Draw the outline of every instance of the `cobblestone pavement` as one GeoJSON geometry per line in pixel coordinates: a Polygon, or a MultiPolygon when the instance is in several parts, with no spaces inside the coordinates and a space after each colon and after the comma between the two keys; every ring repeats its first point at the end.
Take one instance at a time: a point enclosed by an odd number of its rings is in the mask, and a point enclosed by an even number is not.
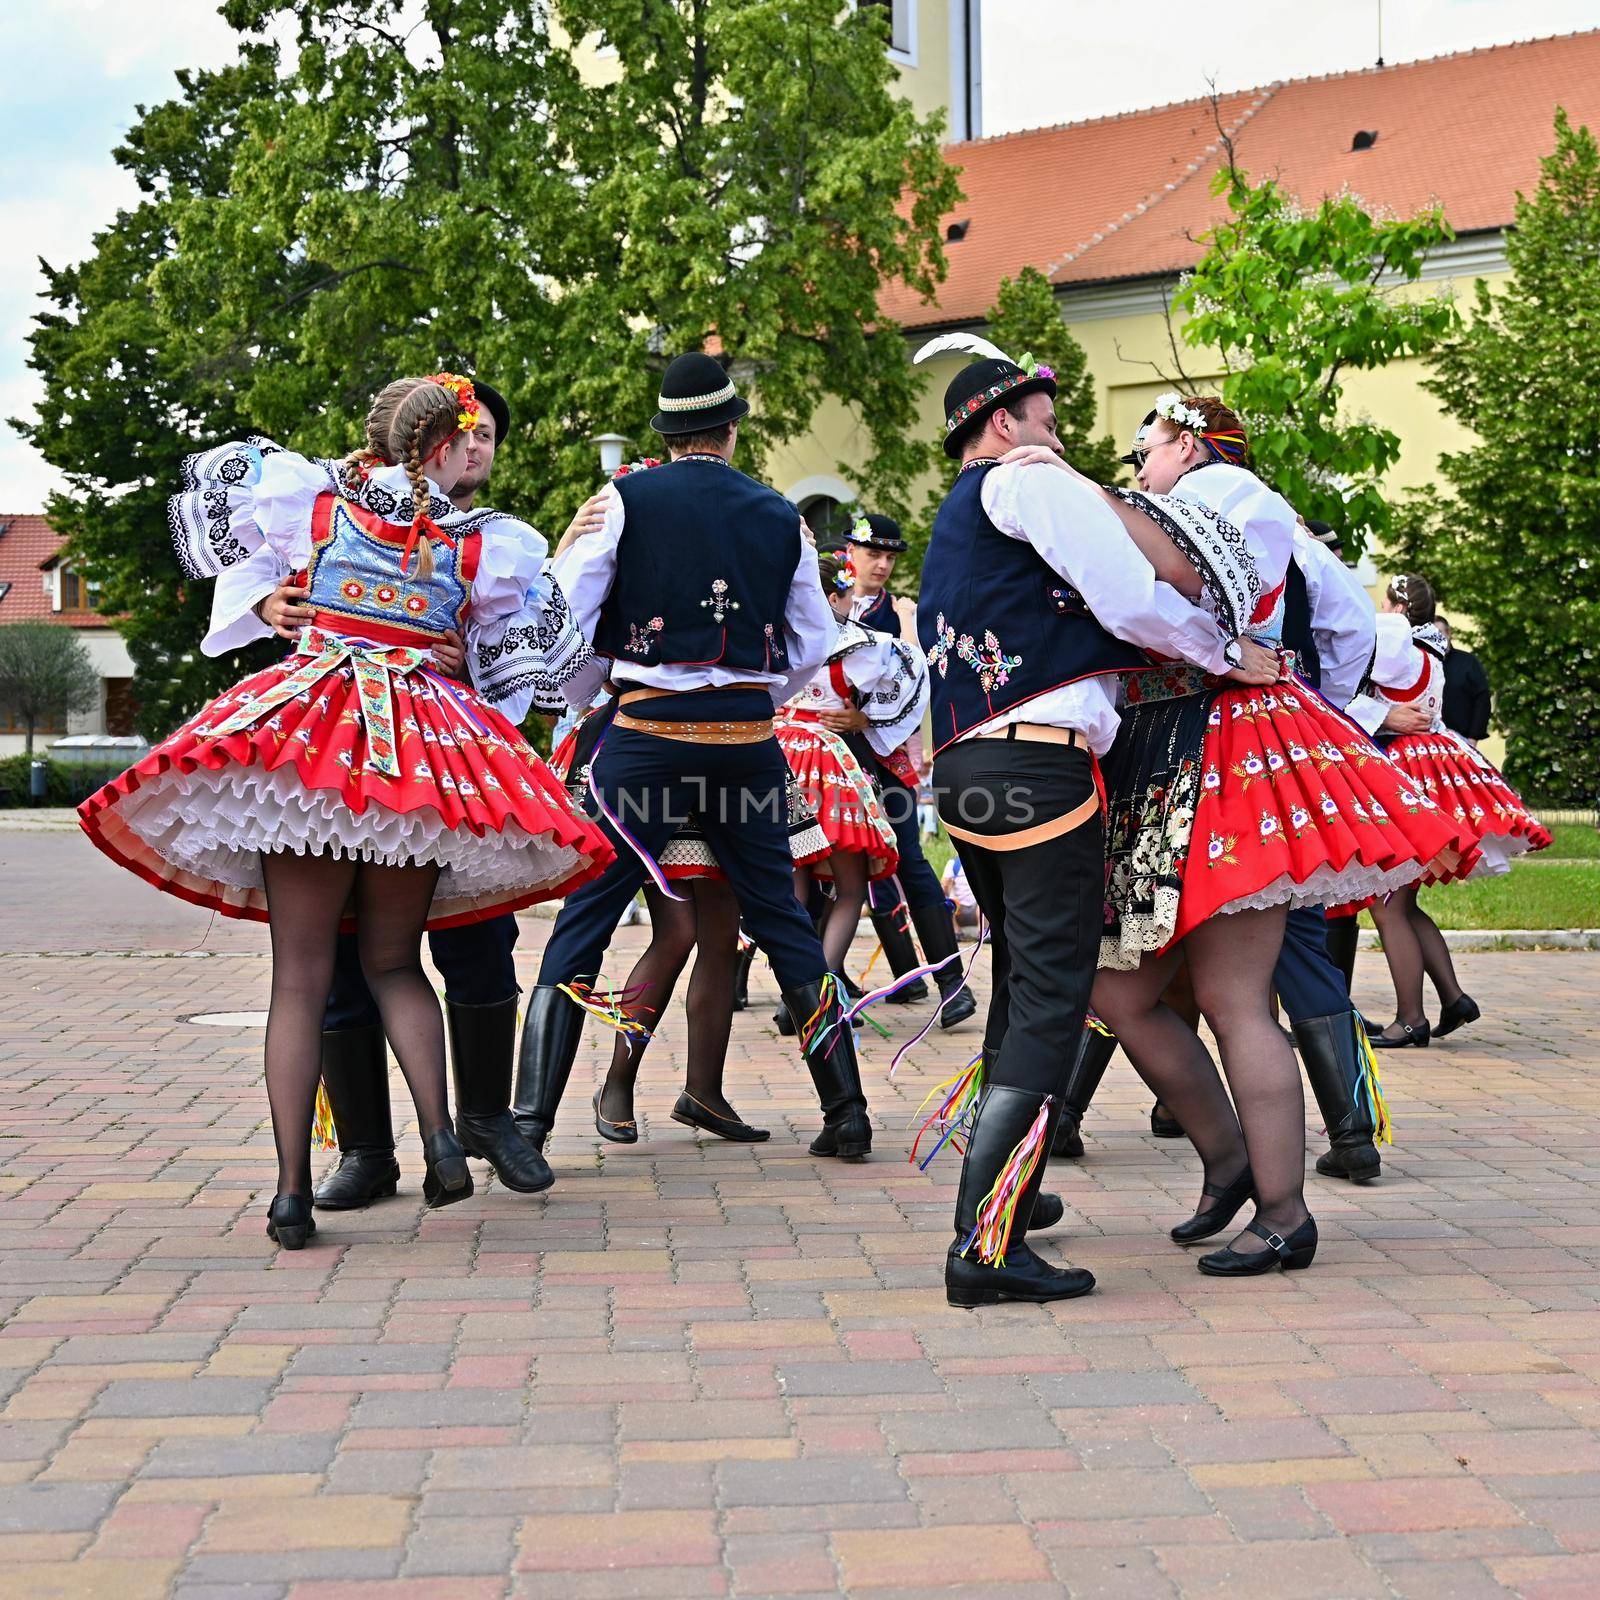
{"type": "MultiPolygon", "coordinates": [[[[938,1287],[956,1166],[908,1167],[906,1126],[924,1093],[975,1045],[973,1028],[932,1041],[887,1084],[885,1043],[865,1047],[880,1150],[860,1167],[810,1160],[803,1146],[818,1118],[796,1056],[766,1022],[769,976],[735,1032],[730,1097],[775,1138],[758,1148],[701,1143],[665,1117],[682,1069],[681,1011],[646,1060],[638,1147],[600,1146],[585,1110],[606,1041],[588,1040],[554,1143],[558,1188],[533,1201],[484,1182],[471,1202],[424,1214],[415,1129],[404,1127],[402,1196],[363,1213],[327,1216],[312,1248],[282,1255],[263,1236],[273,1173],[256,1029],[190,1024],[190,1014],[265,1005],[264,930],[220,923],[125,880],[75,839],[0,838],[0,1591],[21,1596],[272,1600],[837,1594],[1188,1597],[1589,1597],[1600,1593],[1600,960],[1587,954],[1470,954],[1459,964],[1486,1020],[1446,1044],[1385,1059],[1399,1139],[1376,1187],[1312,1183],[1324,1246],[1313,1271],[1246,1283],[1206,1280],[1164,1235],[1198,1183],[1188,1146],[1148,1138],[1146,1095],[1119,1061],[1088,1129],[1089,1159],[1054,1171],[1070,1213],[1043,1249],[1095,1270],[1100,1292],[1056,1307],[952,1312],[938,1287]]],[[[526,919],[521,956],[526,979],[549,924],[526,919]]],[[[1363,992],[1382,994],[1379,958],[1362,956],[1363,992]]]]}

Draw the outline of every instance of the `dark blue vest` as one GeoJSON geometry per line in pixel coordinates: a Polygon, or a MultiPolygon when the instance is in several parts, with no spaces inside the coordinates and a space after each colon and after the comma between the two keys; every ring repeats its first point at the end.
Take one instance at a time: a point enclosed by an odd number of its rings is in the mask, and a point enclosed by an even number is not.
{"type": "Polygon", "coordinates": [[[600,614],[593,641],[596,651],[614,658],[619,665],[719,664],[741,670],[782,671],[788,666],[783,619],[801,548],[798,510],[775,491],[715,459],[687,457],[665,466],[628,474],[614,481],[625,511],[614,582],[600,614]]]}
{"type": "Polygon", "coordinates": [[[1143,652],[1103,630],[1079,595],[1028,543],[1002,533],[982,510],[980,488],[991,463],[962,471],[936,516],[923,566],[917,628],[929,661],[933,738],[936,751],[999,714],[1054,689],[1088,677],[1150,667],[1143,652]]]}
{"type": "Polygon", "coordinates": [[[1281,638],[1282,644],[1298,653],[1300,674],[1315,687],[1321,688],[1320,658],[1312,628],[1311,611],[1306,580],[1297,562],[1292,557],[1286,573],[1281,638]]]}
{"type": "Polygon", "coordinates": [[[885,588],[857,620],[865,627],[889,634],[896,638],[901,637],[902,630],[899,616],[894,607],[891,594],[885,588]]]}

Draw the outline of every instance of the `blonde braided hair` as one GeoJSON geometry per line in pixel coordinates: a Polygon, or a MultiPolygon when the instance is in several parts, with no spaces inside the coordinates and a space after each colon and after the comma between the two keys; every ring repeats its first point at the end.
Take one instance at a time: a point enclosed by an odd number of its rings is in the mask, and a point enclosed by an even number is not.
{"type": "MultiPolygon", "coordinates": [[[[398,381],[411,386],[398,399],[388,425],[386,444],[389,459],[404,467],[411,487],[414,506],[412,528],[419,531],[417,575],[424,580],[432,577],[434,566],[431,542],[423,526],[428,516],[430,493],[422,461],[459,431],[460,403],[457,396],[441,385],[426,379],[398,381]]],[[[379,397],[379,401],[398,385],[391,385],[379,397]]]]}
{"type": "Polygon", "coordinates": [[[401,401],[419,386],[429,380],[419,377],[407,377],[395,380],[386,386],[375,396],[365,419],[366,444],[345,457],[341,464],[342,479],[347,493],[356,495],[369,467],[395,465],[394,459],[387,453],[390,428],[401,401]]]}

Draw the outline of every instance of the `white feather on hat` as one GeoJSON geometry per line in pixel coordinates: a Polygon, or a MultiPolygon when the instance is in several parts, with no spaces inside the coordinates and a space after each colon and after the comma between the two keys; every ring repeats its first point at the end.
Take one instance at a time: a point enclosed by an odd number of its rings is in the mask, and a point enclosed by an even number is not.
{"type": "Polygon", "coordinates": [[[991,342],[971,333],[955,332],[936,337],[923,345],[913,358],[913,364],[918,364],[936,355],[947,353],[961,353],[976,357],[1011,362],[1011,358],[991,342]]]}

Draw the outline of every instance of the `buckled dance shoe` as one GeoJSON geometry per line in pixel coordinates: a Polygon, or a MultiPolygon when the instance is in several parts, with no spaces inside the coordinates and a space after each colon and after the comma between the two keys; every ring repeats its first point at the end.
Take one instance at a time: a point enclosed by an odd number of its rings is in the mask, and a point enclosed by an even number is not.
{"type": "Polygon", "coordinates": [[[1425,1020],[1416,1026],[1402,1023],[1389,1024],[1401,1028],[1402,1032],[1398,1037],[1392,1036],[1385,1030],[1369,1036],[1369,1043],[1373,1049],[1428,1048],[1431,1036],[1430,1024],[1425,1020]]]}
{"type": "Polygon", "coordinates": [[[1285,1270],[1302,1270],[1312,1265],[1318,1244],[1318,1232],[1314,1218],[1309,1217],[1285,1238],[1254,1220],[1244,1230],[1265,1241],[1269,1247],[1266,1251],[1242,1253],[1229,1248],[1199,1257],[1197,1265],[1201,1273],[1220,1276],[1248,1276],[1265,1274],[1281,1266],[1285,1270]]]}
{"type": "Polygon", "coordinates": [[[267,1236],[286,1250],[300,1250],[317,1231],[310,1202],[305,1196],[277,1194],[270,1204],[266,1228],[267,1236]]]}
{"type": "Polygon", "coordinates": [[[1217,1204],[1199,1210],[1188,1220],[1171,1228],[1170,1237],[1176,1242],[1184,1244],[1202,1241],[1226,1229],[1243,1206],[1255,1197],[1254,1180],[1248,1164],[1230,1184],[1220,1186],[1208,1182],[1203,1185],[1202,1196],[1214,1198],[1217,1204]]]}
{"type": "Polygon", "coordinates": [[[1434,1038],[1443,1038],[1461,1027],[1481,1019],[1481,1010],[1471,997],[1464,993],[1442,1008],[1439,1021],[1432,1031],[1434,1038]]]}

